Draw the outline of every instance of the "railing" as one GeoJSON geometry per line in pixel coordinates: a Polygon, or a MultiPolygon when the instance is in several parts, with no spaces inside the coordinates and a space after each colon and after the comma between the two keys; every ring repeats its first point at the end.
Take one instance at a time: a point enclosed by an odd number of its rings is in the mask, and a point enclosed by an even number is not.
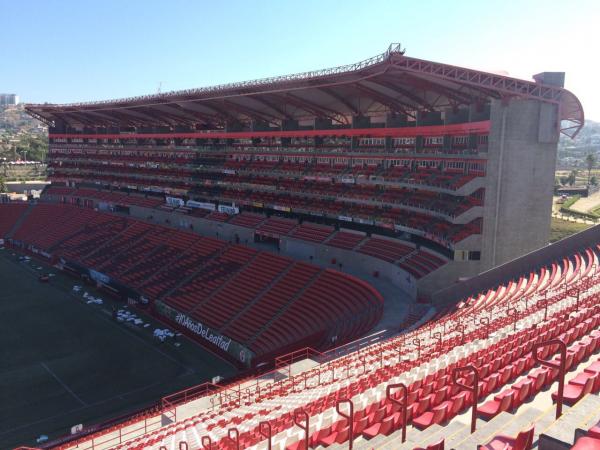
{"type": "Polygon", "coordinates": [[[275,358],[275,368],[278,369],[285,366],[290,366],[296,362],[306,359],[311,358],[319,358],[324,354],[310,347],[306,347],[301,349],[300,349],[281,356],[275,358]]]}
{"type": "Polygon", "coordinates": [[[162,398],[161,403],[163,408],[171,408],[183,403],[213,394],[223,389],[223,387],[206,381],[205,383],[182,390],[162,398]]]}
{"type": "Polygon", "coordinates": [[[535,344],[532,350],[532,355],[536,362],[551,369],[558,369],[558,382],[559,380],[558,394],[555,419],[558,419],[562,414],[563,397],[566,368],[566,355],[567,353],[566,344],[562,341],[558,339],[548,341],[535,344]],[[557,364],[539,357],[538,350],[541,348],[548,347],[552,347],[557,346],[560,353],[560,362],[557,364]]]}
{"type": "Polygon", "coordinates": [[[479,374],[476,368],[471,365],[455,368],[452,372],[452,378],[454,383],[460,387],[468,391],[472,392],[472,403],[471,426],[471,433],[474,433],[476,429],[477,412],[477,408],[479,393],[479,374]],[[472,380],[472,384],[468,385],[458,380],[458,376],[460,373],[465,371],[470,371],[473,375],[472,380]]]}
{"type": "Polygon", "coordinates": [[[336,404],[336,411],[339,415],[347,420],[349,431],[348,439],[349,445],[349,449],[351,450],[353,449],[354,431],[354,405],[351,399],[347,399],[345,400],[339,400],[336,404]],[[348,403],[348,414],[340,410],[340,405],[348,403]]]}
{"type": "Polygon", "coordinates": [[[408,389],[406,385],[402,383],[388,385],[386,389],[386,398],[391,402],[397,404],[401,407],[402,415],[402,433],[401,442],[404,443],[406,439],[407,416],[408,404],[408,389]],[[402,389],[402,402],[399,401],[392,396],[392,390],[397,388],[402,389]]]}
{"type": "Polygon", "coordinates": [[[302,409],[298,409],[294,411],[293,418],[294,424],[302,429],[305,433],[304,446],[303,446],[305,450],[309,450],[310,426],[310,418],[308,414],[302,409]],[[304,423],[301,422],[302,418],[304,421],[304,423]]]}

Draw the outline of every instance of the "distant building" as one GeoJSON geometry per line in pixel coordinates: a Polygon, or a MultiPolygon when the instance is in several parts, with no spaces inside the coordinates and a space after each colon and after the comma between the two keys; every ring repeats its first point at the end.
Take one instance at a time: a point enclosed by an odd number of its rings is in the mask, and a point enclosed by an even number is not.
{"type": "Polygon", "coordinates": [[[19,96],[15,94],[0,94],[0,106],[18,105],[19,103],[19,96]]]}

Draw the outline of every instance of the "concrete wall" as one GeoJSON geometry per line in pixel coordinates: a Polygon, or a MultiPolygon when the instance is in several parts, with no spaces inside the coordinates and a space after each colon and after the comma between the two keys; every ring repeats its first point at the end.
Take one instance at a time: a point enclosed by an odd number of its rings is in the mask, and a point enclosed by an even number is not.
{"type": "Polygon", "coordinates": [[[480,273],[480,261],[451,261],[440,268],[422,278],[418,282],[418,286],[419,296],[430,299],[439,291],[459,283],[461,278],[468,278],[476,276],[480,273]]]}
{"type": "MultiPolygon", "coordinates": [[[[416,298],[417,292],[417,283],[413,276],[409,274],[401,268],[393,264],[371,256],[352,251],[319,244],[310,243],[292,238],[288,237],[281,237],[280,246],[281,253],[296,258],[310,261],[310,256],[313,257],[312,261],[325,265],[333,269],[343,270],[352,272],[354,271],[371,275],[375,272],[378,272],[380,278],[387,280],[401,289],[412,298],[416,298]],[[342,268],[338,265],[342,263],[342,268]],[[335,263],[331,262],[335,259],[335,263]]],[[[376,236],[382,239],[387,239],[386,237],[380,236],[376,236]]]]}
{"type": "Polygon", "coordinates": [[[203,218],[185,215],[141,207],[131,206],[130,211],[131,216],[151,221],[158,224],[186,229],[191,231],[190,224],[193,228],[193,230],[205,236],[218,238],[227,241],[235,242],[236,234],[239,239],[239,244],[244,244],[253,242],[254,230],[244,227],[208,220],[203,218]]]}
{"type": "Polygon", "coordinates": [[[494,100],[491,107],[491,127],[489,140],[487,177],[484,212],[481,270],[486,270],[546,245],[548,241],[550,230],[551,209],[558,136],[556,129],[556,107],[531,100],[512,100],[505,102],[494,100]]]}

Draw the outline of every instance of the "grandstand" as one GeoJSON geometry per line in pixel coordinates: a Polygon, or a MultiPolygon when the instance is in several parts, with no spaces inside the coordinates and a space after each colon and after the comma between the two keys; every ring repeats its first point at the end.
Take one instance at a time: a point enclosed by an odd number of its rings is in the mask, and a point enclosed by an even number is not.
{"type": "Polygon", "coordinates": [[[562,77],[542,72],[531,82],[407,57],[395,43],[385,53],[353,65],[306,73],[213,87],[101,102],[63,105],[26,105],[26,111],[49,125],[50,149],[48,159],[53,199],[106,209],[116,205],[142,217],[155,214],[139,208],[158,209],[191,218],[170,217],[171,222],[193,223],[196,230],[220,230],[221,236],[234,236],[240,226],[256,231],[243,234],[253,241],[256,235],[279,242],[280,250],[291,256],[349,260],[351,254],[327,249],[328,230],[391,237],[401,246],[419,248],[419,254],[391,260],[385,254],[383,266],[366,257],[349,263],[357,270],[376,272],[412,295],[427,296],[462,277],[472,276],[548,244],[557,140],[560,132],[573,137],[583,125],[583,111],[576,97],[556,82],[562,77]],[[317,244],[312,251],[298,240],[317,244]]]}
{"type": "MultiPolygon", "coordinates": [[[[578,445],[597,445],[597,423],[600,419],[600,380],[599,231],[598,227],[493,270],[492,279],[508,279],[443,308],[423,326],[358,350],[351,345],[322,353],[310,348],[277,358],[275,371],[224,386],[206,384],[164,397],[159,415],[156,410],[56,447],[63,449],[116,448],[120,449],[213,448],[293,449],[353,446],[358,449],[412,449],[417,447],[467,449],[490,443],[487,448],[533,448],[570,448],[577,438],[578,445]],[[523,263],[531,265],[531,257],[539,261],[536,269],[518,276],[509,275],[523,263]]],[[[469,282],[479,283],[479,276],[469,282]]]]}
{"type": "Polygon", "coordinates": [[[162,398],[159,407],[104,428],[89,429],[48,447],[67,449],[206,449],[409,448],[531,448],[549,439],[572,446],[578,425],[584,443],[595,440],[600,414],[587,414],[585,405],[599,405],[600,310],[598,302],[600,276],[598,227],[547,248],[558,134],[574,137],[583,125],[583,111],[576,97],[556,81],[562,78],[545,72],[527,81],[407,57],[397,44],[383,54],[353,65],[285,77],[95,103],[26,105],[27,111],[49,125],[51,184],[36,205],[0,205],[0,228],[7,247],[42,258],[113,293],[243,367],[256,370],[247,379],[202,384],[162,398]],[[363,338],[383,317],[385,299],[373,286],[381,280],[392,285],[400,302],[429,301],[405,315],[404,326],[363,338]],[[553,401],[564,414],[551,415],[553,401]]]}

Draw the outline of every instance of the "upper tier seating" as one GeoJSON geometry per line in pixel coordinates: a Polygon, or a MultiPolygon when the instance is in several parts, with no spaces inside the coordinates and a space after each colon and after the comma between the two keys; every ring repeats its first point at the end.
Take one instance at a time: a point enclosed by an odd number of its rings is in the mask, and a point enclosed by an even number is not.
{"type": "MultiPolygon", "coordinates": [[[[331,345],[331,341],[323,338],[336,332],[337,342],[345,342],[370,329],[380,319],[384,301],[377,291],[362,281],[344,274],[302,263],[295,263],[290,259],[188,232],[156,225],[127,217],[112,215],[70,205],[41,203],[33,206],[16,231],[14,240],[43,249],[55,259],[59,257],[105,274],[138,292],[153,302],[162,302],[214,329],[229,333],[254,352],[258,359],[284,348],[293,350],[301,344],[324,348],[331,345]],[[311,322],[311,327],[304,326],[294,319],[299,316],[310,317],[314,310],[319,312],[319,320],[311,322]]],[[[289,229],[296,224],[283,219],[272,219],[275,225],[289,229]]],[[[12,206],[0,205],[0,211],[14,211],[12,206]]],[[[15,212],[10,223],[14,224],[19,217],[15,212]]]]}
{"type": "MultiPolygon", "coordinates": [[[[538,270],[473,296],[448,309],[418,329],[368,346],[347,354],[332,353],[317,359],[320,364],[299,374],[274,381],[273,377],[260,377],[244,386],[250,386],[241,399],[217,401],[219,394],[211,395],[217,406],[152,432],[142,433],[117,447],[118,449],[175,448],[182,441],[193,447],[202,447],[201,438],[210,439],[213,448],[231,448],[235,445],[227,435],[229,428],[237,427],[241,448],[264,448],[266,441],[259,429],[259,422],[268,422],[272,435],[273,448],[298,449],[308,443],[311,448],[336,442],[342,444],[348,440],[348,421],[334,411],[338,400],[353,401],[353,424],[355,444],[387,435],[399,440],[397,429],[402,423],[399,404],[386,399],[386,387],[400,381],[407,386],[409,423],[424,429],[435,423],[446,424],[469,407],[474,399],[471,392],[452,382],[453,369],[471,365],[475,366],[479,375],[479,401],[494,393],[511,389],[510,403],[506,408],[519,409],[524,402],[538,395],[542,387],[556,380],[557,371],[538,368],[532,356],[534,345],[558,338],[567,344],[569,365],[573,367],[591,355],[600,355],[600,279],[598,248],[588,248],[574,255],[569,255],[538,270]],[[294,425],[294,416],[299,409],[310,417],[310,428],[307,432],[294,425]]],[[[570,385],[595,389],[595,374],[588,372],[572,379],[570,385]]],[[[523,427],[523,437],[497,438],[512,445],[518,441],[531,442],[530,433],[523,427]]],[[[545,347],[540,356],[548,360],[556,355],[557,345],[545,347]]],[[[473,382],[473,374],[464,371],[457,380],[467,385],[473,382]]],[[[391,391],[392,399],[400,400],[399,391],[391,391]]],[[[454,439],[468,440],[468,431],[454,439]]],[[[479,444],[496,446],[489,439],[479,444]]],[[[236,393],[238,388],[235,384],[227,388],[236,393]]],[[[316,309],[312,317],[319,317],[316,309]]]]}
{"type": "MultiPolygon", "coordinates": [[[[233,190],[236,192],[228,201],[237,201],[241,195],[248,202],[271,202],[276,203],[280,201],[296,210],[321,214],[326,213],[337,217],[341,215],[355,217],[360,220],[382,222],[390,225],[395,223],[424,232],[444,241],[456,243],[472,235],[481,233],[481,218],[477,218],[464,225],[452,224],[441,219],[417,212],[412,212],[396,208],[381,209],[372,205],[352,204],[338,200],[327,200],[276,195],[267,192],[261,193],[233,190]]],[[[132,205],[141,202],[147,202],[146,207],[159,207],[163,208],[155,197],[144,198],[136,195],[127,195],[89,189],[72,190],[71,194],[83,198],[92,198],[117,204],[132,205]]],[[[215,220],[222,221],[229,221],[234,224],[258,229],[265,224],[267,230],[271,227],[264,223],[264,216],[262,222],[249,213],[243,213],[236,216],[214,215],[215,220]]],[[[206,210],[194,208],[190,214],[200,217],[205,217],[211,213],[206,210]]],[[[45,190],[45,195],[53,195],[56,187],[52,186],[45,190]]],[[[285,229],[273,230],[272,236],[280,236],[285,229]]],[[[474,205],[470,200],[465,203],[469,208],[474,205]]],[[[436,201],[430,198],[430,204],[435,206],[436,201]]],[[[64,188],[58,188],[61,192],[64,188]]],[[[209,197],[213,194],[207,193],[209,197]]]]}
{"type": "MultiPolygon", "coordinates": [[[[193,209],[190,214],[212,220],[255,229],[257,229],[259,235],[277,238],[286,235],[293,238],[349,250],[356,249],[365,238],[363,235],[344,231],[334,232],[332,227],[314,224],[305,220],[300,226],[295,220],[276,217],[268,218],[264,215],[244,212],[233,216],[217,212],[211,212],[201,209],[193,209]]],[[[427,251],[422,250],[416,251],[411,247],[396,241],[387,241],[383,244],[384,250],[380,251],[381,244],[377,248],[377,241],[367,240],[359,251],[389,262],[394,262],[399,260],[398,265],[417,279],[421,278],[445,264],[446,260],[427,251]]],[[[100,191],[81,189],[75,192],[84,191],[86,196],[99,195],[104,198],[100,191]]],[[[463,230],[464,235],[468,235],[469,231],[463,230]]],[[[473,225],[469,224],[465,228],[470,229],[473,225]]],[[[167,211],[172,211],[173,207],[168,207],[167,211]]],[[[114,193],[107,193],[112,197],[114,193]]],[[[52,186],[50,192],[54,192],[52,186]]]]}

